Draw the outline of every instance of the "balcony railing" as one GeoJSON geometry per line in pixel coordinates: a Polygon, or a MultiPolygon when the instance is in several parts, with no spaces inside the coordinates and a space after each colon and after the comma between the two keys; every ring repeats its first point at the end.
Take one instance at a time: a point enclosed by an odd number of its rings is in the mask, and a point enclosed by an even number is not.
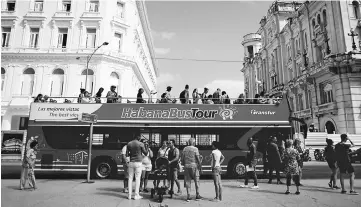
{"type": "Polygon", "coordinates": [[[71,11],[59,11],[55,13],[54,16],[55,17],[72,17],[73,15],[71,11]]]}
{"type": "Polygon", "coordinates": [[[337,106],[336,102],[329,102],[331,103],[326,103],[318,106],[314,108],[318,109],[316,110],[318,111],[317,114],[323,114],[328,113],[337,114],[338,109],[337,106]]]}
{"type": "Polygon", "coordinates": [[[309,117],[311,116],[311,109],[309,108],[310,109],[306,109],[294,112],[295,116],[300,118],[309,117]]]}

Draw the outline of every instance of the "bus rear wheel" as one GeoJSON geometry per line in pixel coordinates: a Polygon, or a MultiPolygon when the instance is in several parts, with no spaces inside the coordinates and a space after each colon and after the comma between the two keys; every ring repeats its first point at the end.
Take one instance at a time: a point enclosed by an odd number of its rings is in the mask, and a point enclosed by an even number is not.
{"type": "Polygon", "coordinates": [[[111,177],[115,175],[117,170],[116,164],[110,159],[104,159],[100,158],[102,159],[95,159],[92,165],[93,167],[92,171],[95,178],[102,179],[106,179],[111,177]]]}

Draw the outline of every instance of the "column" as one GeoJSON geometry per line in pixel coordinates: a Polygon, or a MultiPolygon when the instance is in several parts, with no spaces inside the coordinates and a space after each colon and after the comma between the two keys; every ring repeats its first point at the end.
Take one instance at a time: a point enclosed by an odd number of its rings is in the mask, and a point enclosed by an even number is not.
{"type": "Polygon", "coordinates": [[[278,79],[278,83],[280,84],[284,83],[284,78],[283,63],[281,51],[281,46],[278,46],[278,51],[277,49],[278,55],[278,64],[279,62],[278,67],[279,72],[278,77],[279,77],[278,79]]]}
{"type": "Polygon", "coordinates": [[[84,38],[86,31],[85,31],[86,29],[84,23],[84,21],[80,21],[80,29],[79,44],[79,48],[85,48],[85,40],[84,42],[85,38],[84,38]]]}
{"type": "Polygon", "coordinates": [[[15,46],[13,45],[14,41],[15,35],[15,30],[16,20],[13,20],[13,23],[11,27],[11,32],[9,46],[10,47],[15,46]]]}
{"type": "Polygon", "coordinates": [[[72,19],[69,23],[68,32],[67,39],[68,37],[67,42],[67,50],[71,50],[73,45],[72,46],[73,38],[73,23],[72,19]]]}
{"type": "Polygon", "coordinates": [[[51,35],[50,48],[54,48],[56,47],[55,42],[56,38],[55,31],[56,25],[55,27],[55,22],[53,19],[51,22],[51,35]]]}
{"type": "Polygon", "coordinates": [[[98,26],[96,32],[96,43],[95,47],[100,46],[98,45],[102,44],[100,36],[101,22],[102,21],[98,21],[98,26]]]}
{"type": "Polygon", "coordinates": [[[28,32],[27,32],[29,28],[29,26],[27,20],[24,20],[23,23],[23,34],[22,41],[21,45],[24,47],[28,47],[28,43],[26,43],[26,39],[27,39],[26,37],[28,36],[28,32]]]}
{"type": "Polygon", "coordinates": [[[43,45],[43,40],[44,26],[44,21],[42,21],[39,29],[39,42],[38,46],[40,49],[43,45]]]}

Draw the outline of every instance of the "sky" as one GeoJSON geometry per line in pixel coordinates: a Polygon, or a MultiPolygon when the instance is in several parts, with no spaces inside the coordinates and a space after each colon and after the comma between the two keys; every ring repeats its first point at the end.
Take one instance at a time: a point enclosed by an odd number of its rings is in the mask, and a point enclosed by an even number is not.
{"type": "MultiPolygon", "coordinates": [[[[146,6],[154,43],[156,58],[194,59],[211,60],[242,61],[244,52],[242,44],[243,36],[249,33],[257,32],[261,18],[266,15],[268,9],[272,2],[268,1],[201,1],[197,2],[191,1],[146,1],[146,6]]],[[[178,98],[180,93],[184,88],[187,83],[190,87],[190,93],[194,88],[198,88],[198,92],[202,93],[204,87],[209,87],[211,94],[218,88],[226,92],[232,98],[238,97],[239,93],[244,93],[244,84],[243,74],[241,70],[243,66],[242,62],[210,62],[165,60],[157,59],[157,65],[159,70],[158,85],[157,90],[159,95],[164,93],[167,86],[172,86],[173,88],[171,93],[173,97],[178,98]]]]}

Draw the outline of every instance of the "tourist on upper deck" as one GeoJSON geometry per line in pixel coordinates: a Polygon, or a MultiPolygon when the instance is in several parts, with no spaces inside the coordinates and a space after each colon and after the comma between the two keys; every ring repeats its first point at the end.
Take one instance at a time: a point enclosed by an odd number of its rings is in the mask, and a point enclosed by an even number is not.
{"type": "Polygon", "coordinates": [[[204,88],[204,92],[201,94],[201,98],[203,103],[207,103],[205,102],[209,99],[207,99],[209,90],[208,88],[204,88]]]}
{"type": "Polygon", "coordinates": [[[102,93],[104,90],[105,89],[101,87],[100,89],[99,87],[99,89],[95,96],[95,102],[97,103],[101,103],[101,99],[102,93]]]}
{"type": "Polygon", "coordinates": [[[188,104],[189,96],[189,87],[188,83],[185,87],[185,88],[186,89],[181,92],[179,97],[182,104],[188,104]]]}
{"type": "Polygon", "coordinates": [[[116,101],[117,95],[118,97],[116,90],[115,92],[116,86],[112,85],[110,88],[110,92],[109,90],[106,97],[107,97],[107,103],[115,103],[116,101]]]}
{"type": "Polygon", "coordinates": [[[143,92],[144,94],[144,89],[143,88],[139,88],[137,96],[137,100],[136,103],[146,103],[146,102],[142,97],[143,92]]]}
{"type": "Polygon", "coordinates": [[[78,100],[78,103],[81,103],[81,100],[84,96],[85,89],[81,88],[80,87],[80,92],[78,100]]]}
{"type": "Polygon", "coordinates": [[[165,99],[167,102],[168,103],[174,103],[175,101],[175,100],[171,98],[171,96],[170,92],[172,88],[171,86],[168,86],[165,93],[165,99]]]}
{"type": "Polygon", "coordinates": [[[213,100],[213,96],[211,95],[209,95],[205,103],[206,104],[214,104],[213,100]]]}
{"type": "Polygon", "coordinates": [[[259,103],[263,104],[267,104],[268,102],[269,101],[265,98],[263,90],[260,94],[259,101],[259,103]]]}
{"type": "Polygon", "coordinates": [[[193,104],[202,104],[201,96],[198,92],[198,90],[196,87],[193,91],[192,95],[193,99],[193,104]]]}
{"type": "Polygon", "coordinates": [[[242,94],[241,93],[236,101],[234,101],[234,104],[245,104],[245,101],[243,93],[242,94]]]}
{"type": "Polygon", "coordinates": [[[91,99],[91,94],[87,91],[84,92],[84,96],[81,100],[81,103],[93,103],[96,102],[91,99]]]}
{"type": "Polygon", "coordinates": [[[45,95],[42,100],[42,102],[46,103],[49,102],[49,96],[45,95]]]}
{"type": "Polygon", "coordinates": [[[42,94],[38,94],[36,98],[35,97],[34,102],[42,102],[43,96],[42,94]]]}
{"type": "Polygon", "coordinates": [[[153,97],[156,93],[157,95],[157,92],[153,90],[151,90],[150,93],[149,100],[148,98],[148,103],[154,103],[153,97]]]}
{"type": "Polygon", "coordinates": [[[228,95],[225,91],[222,91],[222,95],[220,100],[220,104],[231,104],[231,101],[228,95]]]}
{"type": "Polygon", "coordinates": [[[213,100],[214,104],[219,104],[220,103],[221,93],[221,89],[219,88],[216,89],[218,90],[213,93],[213,97],[212,102],[213,100]]]}

